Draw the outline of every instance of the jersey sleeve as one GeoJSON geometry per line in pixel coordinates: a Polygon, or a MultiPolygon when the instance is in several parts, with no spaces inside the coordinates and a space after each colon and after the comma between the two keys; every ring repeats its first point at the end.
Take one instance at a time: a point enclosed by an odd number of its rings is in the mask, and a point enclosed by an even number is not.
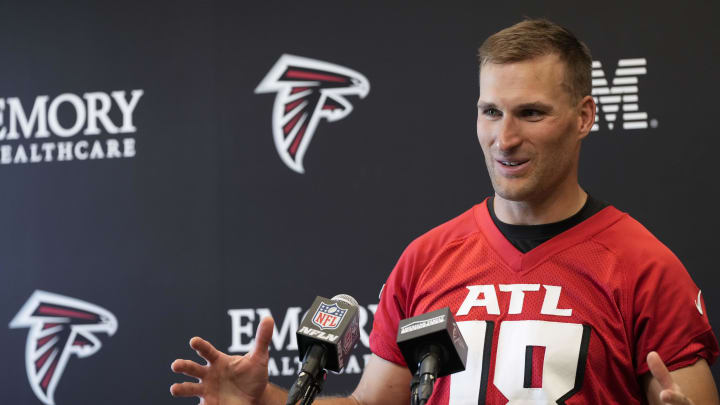
{"type": "Polygon", "coordinates": [[[373,326],[370,336],[370,348],[373,353],[384,359],[406,367],[404,358],[396,343],[397,332],[399,321],[407,317],[408,300],[412,297],[411,291],[414,259],[412,245],[405,250],[386,282],[381,292],[380,301],[375,314],[373,326]]]}
{"type": "Polygon", "coordinates": [[[462,240],[478,231],[473,212],[477,209],[488,209],[483,205],[477,205],[458,216],[418,237],[404,251],[390,275],[381,293],[380,301],[375,313],[373,327],[370,337],[370,348],[373,353],[382,358],[402,366],[407,366],[404,358],[396,343],[399,321],[416,315],[419,285],[420,278],[435,257],[456,241],[462,240]]]}
{"type": "Polygon", "coordinates": [[[630,306],[633,312],[633,330],[635,349],[634,365],[638,376],[649,372],[646,360],[647,354],[651,351],[657,351],[670,371],[694,364],[700,358],[704,358],[711,365],[718,356],[718,343],[710,325],[700,290],[695,284],[678,258],[663,245],[657,241],[657,246],[649,246],[641,251],[646,259],[633,272],[635,277],[630,306]]]}

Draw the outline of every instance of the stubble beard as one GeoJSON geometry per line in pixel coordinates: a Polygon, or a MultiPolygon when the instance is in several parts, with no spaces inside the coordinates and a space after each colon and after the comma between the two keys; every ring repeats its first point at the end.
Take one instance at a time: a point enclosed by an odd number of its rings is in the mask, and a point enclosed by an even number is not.
{"type": "Polygon", "coordinates": [[[527,201],[531,199],[537,190],[535,190],[537,182],[532,176],[528,176],[509,178],[504,177],[496,173],[491,173],[491,182],[496,195],[506,200],[519,202],[523,201],[527,201]]]}
{"type": "MultiPolygon", "coordinates": [[[[555,164],[550,166],[539,164],[535,161],[531,162],[533,166],[529,172],[521,176],[513,177],[506,177],[496,172],[493,168],[494,161],[487,161],[487,167],[493,188],[497,196],[509,201],[520,202],[526,202],[541,201],[557,190],[569,175],[572,169],[570,163],[559,167],[555,164]]],[[[563,161],[559,156],[555,156],[559,161],[563,161]]],[[[551,157],[550,161],[556,160],[551,157]]]]}

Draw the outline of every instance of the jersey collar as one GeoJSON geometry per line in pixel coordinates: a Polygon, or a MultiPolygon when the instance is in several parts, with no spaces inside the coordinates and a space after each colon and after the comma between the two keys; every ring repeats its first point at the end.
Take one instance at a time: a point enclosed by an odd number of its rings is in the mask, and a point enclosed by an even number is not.
{"type": "Polygon", "coordinates": [[[559,252],[586,240],[627,215],[611,206],[606,207],[591,217],[563,232],[525,253],[521,252],[509,242],[496,226],[489,214],[486,200],[475,206],[474,215],[481,232],[486,238],[489,244],[512,270],[518,272],[527,271],[559,252]]]}

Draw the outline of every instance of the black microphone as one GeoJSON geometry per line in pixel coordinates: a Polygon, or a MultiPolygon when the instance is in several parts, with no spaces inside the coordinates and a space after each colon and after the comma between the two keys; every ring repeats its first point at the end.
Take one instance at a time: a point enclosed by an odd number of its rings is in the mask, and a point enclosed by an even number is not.
{"type": "Polygon", "coordinates": [[[429,399],[432,393],[436,379],[456,372],[465,370],[467,355],[467,346],[453,317],[448,307],[399,321],[397,343],[403,355],[410,370],[414,375],[411,385],[411,405],[424,405],[429,399]]]}
{"type": "Polygon", "coordinates": [[[299,353],[303,360],[302,366],[296,382],[289,389],[286,405],[294,404],[302,398],[302,404],[310,404],[316,395],[321,390],[326,374],[325,370],[339,372],[345,367],[351,351],[359,340],[359,320],[358,303],[352,296],[341,294],[330,299],[318,296],[303,318],[296,333],[299,353]]]}

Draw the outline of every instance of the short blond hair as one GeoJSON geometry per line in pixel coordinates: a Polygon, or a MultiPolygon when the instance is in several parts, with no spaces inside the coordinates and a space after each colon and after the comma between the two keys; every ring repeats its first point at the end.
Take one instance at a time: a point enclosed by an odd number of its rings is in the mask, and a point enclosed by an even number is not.
{"type": "Polygon", "coordinates": [[[569,30],[546,19],[528,19],[500,31],[487,38],[478,50],[478,55],[481,72],[483,66],[488,63],[499,64],[513,63],[551,54],[556,54],[566,64],[566,84],[572,99],[576,102],[585,96],[591,95],[592,85],[591,71],[592,67],[592,58],[589,48],[582,42],[569,30]]]}

